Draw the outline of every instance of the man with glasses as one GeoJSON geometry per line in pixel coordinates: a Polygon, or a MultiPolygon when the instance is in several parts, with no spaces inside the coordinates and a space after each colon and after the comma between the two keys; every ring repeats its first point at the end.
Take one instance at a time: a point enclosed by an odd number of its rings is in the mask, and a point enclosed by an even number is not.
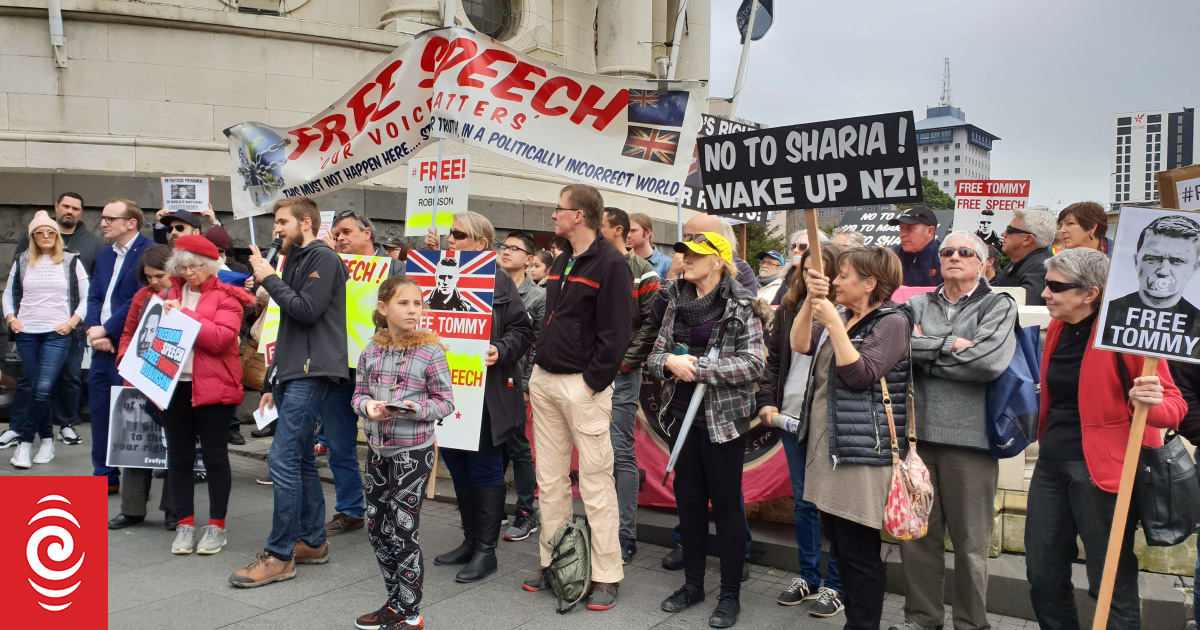
{"type": "Polygon", "coordinates": [[[938,221],[933,211],[926,206],[918,205],[907,209],[898,216],[889,220],[888,225],[899,226],[900,236],[900,244],[892,248],[901,260],[903,272],[903,286],[928,286],[935,287],[942,284],[939,255],[940,244],[936,238],[938,221]]]}
{"type": "MultiPolygon", "coordinates": [[[[536,488],[536,475],[529,441],[523,421],[506,443],[504,454],[507,462],[512,462],[514,484],[517,497],[512,523],[503,537],[509,541],[521,541],[539,530],[533,504],[536,488]]],[[[526,270],[533,260],[536,246],[531,235],[523,231],[513,231],[498,248],[498,266],[512,278],[534,328],[535,333],[534,342],[545,312],[546,290],[534,282],[526,270]]],[[[525,405],[529,406],[529,381],[533,367],[534,353],[532,348],[522,361],[521,372],[521,384],[525,405]]]]}
{"type": "Polygon", "coordinates": [[[991,284],[997,287],[1023,287],[1026,293],[1025,304],[1044,306],[1045,302],[1041,295],[1045,287],[1046,269],[1044,263],[1052,254],[1050,248],[1057,232],[1057,219],[1050,212],[1035,210],[1016,210],[1009,225],[1005,228],[1001,251],[1010,258],[1011,264],[1004,270],[998,273],[991,284]]]}
{"type": "Polygon", "coordinates": [[[140,287],[136,272],[142,253],[155,243],[139,233],[144,220],[140,207],[131,200],[110,200],[102,210],[101,225],[105,239],[111,242],[112,246],[101,250],[97,255],[88,293],[87,318],[87,335],[93,348],[88,382],[94,475],[108,477],[109,495],[119,493],[119,470],[106,465],[111,387],[124,385],[124,379],[117,373],[116,350],[133,297],[140,287]]]}

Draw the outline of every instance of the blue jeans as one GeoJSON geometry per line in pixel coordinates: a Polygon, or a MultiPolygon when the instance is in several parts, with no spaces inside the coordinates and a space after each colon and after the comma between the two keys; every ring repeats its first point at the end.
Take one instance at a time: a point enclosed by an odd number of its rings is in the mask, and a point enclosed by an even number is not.
{"type": "MultiPolygon", "coordinates": [[[[54,395],[52,402],[51,416],[53,424],[65,427],[75,425],[78,419],[82,384],[81,380],[83,352],[86,346],[85,336],[69,335],[70,348],[53,389],[54,395]]],[[[22,369],[16,378],[17,387],[11,409],[10,424],[21,425],[27,415],[31,397],[28,376],[31,370],[22,369]]],[[[53,437],[52,430],[40,437],[53,437]]]]}
{"type": "Polygon", "coordinates": [[[499,447],[493,445],[491,433],[489,413],[485,402],[478,451],[473,451],[445,448],[439,450],[455,485],[467,485],[475,487],[491,487],[504,485],[504,474],[503,445],[499,447]]]}
{"type": "MultiPolygon", "coordinates": [[[[363,518],[364,508],[363,484],[357,457],[357,427],[358,417],[351,405],[355,384],[354,379],[349,379],[330,391],[320,409],[321,425],[329,452],[328,462],[334,481],[336,511],[358,519],[363,518]]],[[[318,435],[318,442],[323,437],[318,435]]]]}
{"type": "Polygon", "coordinates": [[[24,372],[28,374],[27,379],[30,400],[24,420],[14,426],[20,442],[33,442],[35,433],[42,438],[54,438],[51,420],[51,397],[55,383],[70,351],[71,335],[64,336],[52,331],[45,333],[17,333],[16,338],[16,348],[21,358],[24,372]]]}
{"type": "MultiPolygon", "coordinates": [[[[795,526],[800,577],[815,589],[821,582],[819,567],[822,553],[821,533],[818,509],[814,504],[803,500],[807,454],[806,445],[799,444],[793,435],[784,433],[782,437],[785,455],[789,469],[795,506],[795,526]]],[[[827,577],[824,586],[838,592],[843,593],[836,559],[831,552],[827,566],[827,577]]]]}
{"type": "Polygon", "coordinates": [[[325,378],[302,378],[275,385],[273,389],[274,402],[279,412],[275,434],[268,457],[268,467],[273,483],[274,508],[271,532],[265,550],[285,562],[291,559],[296,542],[300,540],[310,547],[318,547],[324,544],[326,537],[324,525],[325,503],[314,454],[314,427],[318,413],[327,398],[336,387],[333,381],[325,378]]]}
{"type": "Polygon", "coordinates": [[[634,435],[641,380],[641,370],[637,369],[628,375],[618,374],[613,383],[612,415],[610,435],[614,456],[614,471],[619,517],[619,539],[623,541],[636,541],[637,504],[640,480],[635,453],[634,435]]]}
{"type": "Polygon", "coordinates": [[[124,385],[124,380],[118,373],[114,353],[94,350],[88,378],[90,419],[92,431],[92,459],[95,476],[107,476],[111,486],[119,485],[119,470],[106,465],[111,392],[111,387],[124,385]]]}

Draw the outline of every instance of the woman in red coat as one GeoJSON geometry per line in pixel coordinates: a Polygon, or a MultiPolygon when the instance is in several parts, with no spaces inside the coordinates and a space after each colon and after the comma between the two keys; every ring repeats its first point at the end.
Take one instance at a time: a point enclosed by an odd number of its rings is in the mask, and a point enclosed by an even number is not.
{"type": "MultiPolygon", "coordinates": [[[[1025,537],[1027,569],[1032,604],[1042,629],[1080,628],[1071,579],[1072,565],[1077,557],[1076,536],[1084,542],[1090,596],[1098,595],[1135,400],[1149,407],[1144,446],[1162,446],[1159,429],[1176,429],[1187,408],[1164,363],[1159,364],[1156,376],[1140,377],[1145,357],[1094,350],[1095,322],[1109,268],[1108,258],[1096,249],[1078,248],[1065,251],[1047,260],[1046,288],[1042,294],[1053,321],[1048,327],[1041,371],[1042,392],[1039,436],[1040,448],[1028,495],[1025,537]],[[1129,380],[1125,381],[1118,363],[1123,361],[1129,380]],[[1124,381],[1133,383],[1127,391],[1124,381]]],[[[1136,519],[1129,518],[1119,560],[1108,628],[1135,629],[1140,628],[1140,601],[1138,591],[1138,561],[1131,548],[1136,519]]]]}
{"type": "Polygon", "coordinates": [[[187,235],[176,240],[174,253],[167,263],[173,285],[164,304],[165,314],[176,308],[201,324],[191,353],[181,368],[182,376],[162,417],[168,451],[168,479],[179,523],[171,552],[177,554],[216,554],[226,544],[225,516],[231,484],[228,456],[228,420],[243,398],[241,362],[239,356],[239,334],[244,305],[252,303],[252,297],[242,289],[224,284],[216,277],[220,267],[219,253],[211,242],[199,235],[187,235]],[[194,521],[194,484],[192,472],[197,438],[200,442],[208,483],[210,517],[197,545],[194,521]]]}

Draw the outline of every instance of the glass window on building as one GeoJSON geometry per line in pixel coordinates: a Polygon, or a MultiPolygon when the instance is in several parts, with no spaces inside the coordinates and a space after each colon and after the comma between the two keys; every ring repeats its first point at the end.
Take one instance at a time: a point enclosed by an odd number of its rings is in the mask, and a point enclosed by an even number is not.
{"type": "Polygon", "coordinates": [[[933,157],[933,163],[936,164],[939,162],[939,158],[935,157],[934,159],[933,157]]]}
{"type": "Polygon", "coordinates": [[[929,147],[927,146],[926,146],[922,148],[922,151],[926,153],[929,151],[929,147]]]}
{"type": "Polygon", "coordinates": [[[955,149],[961,149],[961,143],[955,143],[955,149]]]}
{"type": "Polygon", "coordinates": [[[924,170],[922,172],[922,176],[928,176],[928,171],[924,170]]]}
{"type": "Polygon", "coordinates": [[[945,150],[950,150],[950,144],[946,143],[944,147],[945,150]]]}
{"type": "Polygon", "coordinates": [[[950,183],[949,181],[943,181],[943,187],[947,187],[951,184],[950,183]]]}
{"type": "Polygon", "coordinates": [[[928,158],[923,158],[922,163],[924,164],[928,164],[929,161],[928,158]]]}
{"type": "Polygon", "coordinates": [[[477,31],[499,40],[507,39],[514,33],[516,25],[516,16],[513,11],[511,0],[463,0],[463,9],[477,31]]]}
{"type": "Polygon", "coordinates": [[[961,170],[960,168],[955,168],[954,171],[957,174],[959,174],[961,170]]]}

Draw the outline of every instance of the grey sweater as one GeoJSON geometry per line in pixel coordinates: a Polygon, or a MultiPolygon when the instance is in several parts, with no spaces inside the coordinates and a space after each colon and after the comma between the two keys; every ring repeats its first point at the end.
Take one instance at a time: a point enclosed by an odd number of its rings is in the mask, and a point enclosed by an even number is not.
{"type": "Polygon", "coordinates": [[[988,443],[985,428],[986,397],[988,384],[998,378],[1010,364],[1016,345],[1014,333],[1017,311],[1015,301],[1006,294],[992,292],[985,279],[981,279],[971,295],[960,299],[953,317],[947,317],[951,304],[942,294],[943,284],[935,291],[914,296],[907,301],[923,334],[919,335],[914,331],[911,342],[918,440],[934,444],[988,450],[988,443]],[[974,345],[957,352],[950,350],[958,337],[972,341],[974,345]]]}

